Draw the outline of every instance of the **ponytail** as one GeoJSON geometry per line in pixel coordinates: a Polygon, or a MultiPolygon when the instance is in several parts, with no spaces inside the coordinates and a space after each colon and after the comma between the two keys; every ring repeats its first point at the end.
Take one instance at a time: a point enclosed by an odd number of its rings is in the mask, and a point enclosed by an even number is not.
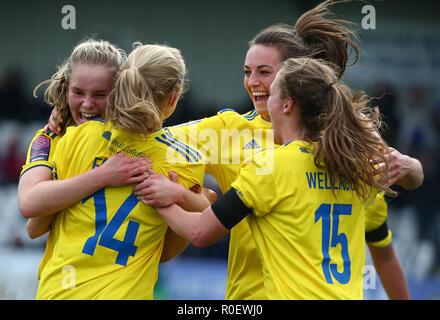
{"type": "Polygon", "coordinates": [[[388,161],[385,156],[388,146],[378,133],[381,125],[380,113],[377,107],[372,108],[368,106],[369,100],[365,93],[361,92],[353,93],[349,87],[339,82],[334,70],[334,65],[320,60],[304,58],[286,60],[278,78],[278,84],[282,93],[282,98],[289,96],[296,101],[300,112],[300,121],[307,133],[306,140],[317,143],[314,149],[314,160],[317,167],[328,171],[332,188],[333,190],[335,185],[335,177],[340,177],[350,184],[360,197],[365,200],[371,195],[370,185],[386,192],[390,195],[397,194],[386,185],[388,167],[388,161]],[[374,174],[375,169],[371,163],[371,159],[379,159],[385,163],[385,174],[379,178],[374,174]]]}
{"type": "Polygon", "coordinates": [[[184,61],[178,49],[160,45],[143,45],[136,43],[135,48],[127,58],[126,62],[117,76],[114,88],[109,97],[106,115],[106,120],[110,121],[117,128],[140,134],[149,134],[162,127],[164,115],[168,113],[169,99],[174,92],[181,92],[184,88],[186,70],[184,61]]]}
{"type": "Polygon", "coordinates": [[[106,114],[106,120],[111,121],[116,128],[132,131],[136,133],[143,134],[151,133],[162,127],[162,115],[154,101],[152,90],[135,67],[122,69],[115,82],[114,88],[109,97],[109,103],[106,114]]]}
{"type": "Polygon", "coordinates": [[[259,32],[249,43],[249,46],[258,44],[278,47],[283,61],[289,58],[308,57],[325,60],[332,63],[336,70],[337,77],[340,78],[343,74],[350,58],[348,51],[349,47],[355,53],[351,65],[357,62],[359,50],[356,42],[358,38],[355,32],[350,30],[346,25],[351,25],[351,22],[345,20],[329,18],[332,16],[329,6],[335,3],[329,0],[322,3],[305,13],[299,18],[294,26],[286,24],[276,24],[268,27],[259,32]]]}
{"type": "Polygon", "coordinates": [[[329,8],[330,5],[335,4],[331,0],[327,0],[304,14],[298,19],[294,29],[297,34],[303,41],[308,50],[308,56],[317,59],[321,59],[330,62],[336,66],[336,72],[338,79],[342,76],[346,68],[348,60],[350,59],[347,49],[350,48],[355,54],[351,65],[355,64],[358,59],[359,50],[355,40],[359,40],[355,32],[350,30],[344,25],[354,25],[351,21],[329,18],[333,15],[329,8]]]}

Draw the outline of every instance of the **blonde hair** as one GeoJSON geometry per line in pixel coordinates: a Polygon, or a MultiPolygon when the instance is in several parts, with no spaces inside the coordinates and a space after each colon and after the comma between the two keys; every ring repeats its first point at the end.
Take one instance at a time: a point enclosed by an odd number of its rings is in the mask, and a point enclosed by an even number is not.
{"type": "Polygon", "coordinates": [[[79,64],[102,65],[110,68],[114,68],[115,74],[123,64],[126,58],[126,53],[115,45],[105,40],[101,40],[87,39],[76,45],[68,59],[63,64],[59,66],[57,71],[51,78],[40,83],[35,88],[33,93],[36,98],[36,91],[44,84],[49,84],[44,94],[44,98],[45,102],[57,110],[57,116],[56,120],[61,128],[61,134],[63,134],[68,126],[75,124],[69,107],[67,93],[67,85],[71,78],[72,71],[75,66],[79,64]],[[59,123],[59,118],[63,118],[63,122],[59,123]]]}
{"type": "Polygon", "coordinates": [[[382,123],[378,107],[368,107],[369,100],[364,92],[352,92],[350,88],[339,81],[335,70],[335,66],[325,61],[309,58],[292,58],[286,60],[278,76],[277,84],[280,88],[282,100],[288,96],[297,102],[300,113],[300,123],[306,130],[307,134],[306,139],[317,143],[314,153],[314,160],[317,167],[328,171],[332,188],[334,190],[336,176],[344,178],[353,188],[362,199],[366,200],[371,195],[369,186],[375,187],[386,192],[390,195],[397,194],[387,186],[388,160],[385,155],[388,146],[378,133],[382,123]],[[371,163],[371,159],[379,159],[385,163],[385,174],[377,176],[374,175],[375,169],[371,163]]]}
{"type": "Polygon", "coordinates": [[[182,92],[184,88],[186,69],[181,53],[178,49],[160,45],[144,45],[136,43],[135,48],[128,56],[126,62],[117,75],[114,88],[109,97],[106,115],[106,120],[111,121],[115,127],[140,134],[149,134],[162,127],[163,117],[167,110],[169,98],[174,92],[182,92]]]}

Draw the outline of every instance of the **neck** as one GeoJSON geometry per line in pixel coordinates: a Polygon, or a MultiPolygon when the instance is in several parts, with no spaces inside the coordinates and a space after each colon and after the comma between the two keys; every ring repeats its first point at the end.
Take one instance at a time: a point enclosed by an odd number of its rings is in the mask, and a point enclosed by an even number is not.
{"type": "Polygon", "coordinates": [[[280,131],[280,136],[281,144],[284,144],[288,142],[299,140],[307,140],[306,136],[307,137],[305,128],[298,123],[298,121],[290,119],[290,121],[285,121],[282,125],[282,127],[280,131]]]}

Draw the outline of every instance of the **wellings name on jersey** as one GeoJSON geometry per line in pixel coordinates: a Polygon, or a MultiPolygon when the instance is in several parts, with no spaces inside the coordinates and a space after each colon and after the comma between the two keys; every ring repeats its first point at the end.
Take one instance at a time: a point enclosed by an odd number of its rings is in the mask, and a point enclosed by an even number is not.
{"type": "Polygon", "coordinates": [[[354,191],[353,186],[348,183],[344,178],[337,177],[335,180],[334,187],[331,186],[330,179],[327,172],[306,172],[306,176],[307,182],[309,189],[335,190],[350,191],[354,191]]]}

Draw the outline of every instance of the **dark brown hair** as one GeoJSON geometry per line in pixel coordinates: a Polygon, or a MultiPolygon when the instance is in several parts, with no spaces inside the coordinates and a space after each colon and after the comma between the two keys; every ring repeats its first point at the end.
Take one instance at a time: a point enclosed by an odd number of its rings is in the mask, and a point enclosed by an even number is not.
{"type": "Polygon", "coordinates": [[[272,25],[259,32],[249,43],[249,47],[258,44],[278,47],[283,61],[289,58],[304,57],[311,57],[331,62],[336,66],[336,72],[338,79],[342,76],[349,60],[349,47],[354,54],[352,65],[357,61],[359,50],[356,42],[358,38],[355,32],[346,27],[354,23],[344,20],[331,18],[333,15],[328,7],[336,2],[328,0],[322,3],[300,16],[295,25],[281,24],[272,25]]]}

